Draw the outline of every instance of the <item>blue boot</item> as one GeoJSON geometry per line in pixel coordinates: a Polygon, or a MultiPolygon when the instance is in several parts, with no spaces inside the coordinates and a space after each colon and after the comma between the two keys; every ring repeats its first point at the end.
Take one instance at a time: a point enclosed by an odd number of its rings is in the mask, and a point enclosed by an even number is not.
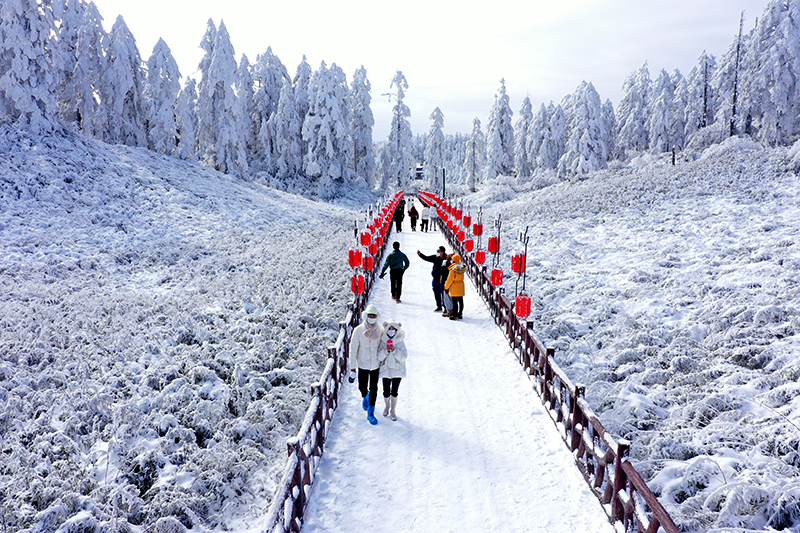
{"type": "Polygon", "coordinates": [[[366,411],[368,409],[369,405],[368,395],[367,395],[363,397],[362,402],[362,409],[366,411]]]}
{"type": "Polygon", "coordinates": [[[374,415],[375,407],[373,406],[369,406],[368,409],[367,413],[367,418],[370,424],[375,425],[379,424],[377,419],[374,415]]]}

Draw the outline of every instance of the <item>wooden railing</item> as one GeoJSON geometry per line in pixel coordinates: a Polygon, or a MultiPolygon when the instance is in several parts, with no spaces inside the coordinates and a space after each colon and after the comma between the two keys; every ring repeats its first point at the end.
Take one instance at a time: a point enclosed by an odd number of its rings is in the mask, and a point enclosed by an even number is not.
{"type": "Polygon", "coordinates": [[[662,531],[669,533],[679,533],[677,526],[627,458],[631,443],[623,439],[615,440],[606,430],[584,398],[585,387],[574,384],[556,362],[553,349],[545,347],[532,331],[532,322],[522,320],[514,313],[512,304],[499,288],[493,286],[485,266],[478,265],[457,239],[453,230],[440,222],[439,227],[455,252],[459,253],[478,292],[487,304],[495,321],[505,334],[521,365],[534,382],[536,390],[589,485],[602,504],[612,523],[620,523],[626,532],[651,533],[662,531]]]}
{"type": "Polygon", "coordinates": [[[360,294],[355,294],[344,321],[339,323],[339,332],[336,342],[327,349],[328,361],[318,382],[311,386],[311,401],[298,434],[287,442],[288,456],[287,466],[275,492],[262,529],[266,533],[297,532],[301,530],[311,488],[322,453],[332,417],[338,404],[343,380],[347,373],[349,346],[353,329],[358,325],[381,264],[386,246],[385,242],[374,257],[375,267],[365,275],[365,291],[360,294]]]}

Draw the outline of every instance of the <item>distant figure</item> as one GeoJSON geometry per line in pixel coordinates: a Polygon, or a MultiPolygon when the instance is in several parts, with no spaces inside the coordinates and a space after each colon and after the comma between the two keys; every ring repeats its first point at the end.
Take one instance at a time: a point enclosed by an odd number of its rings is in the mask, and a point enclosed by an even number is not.
{"type": "Polygon", "coordinates": [[[396,240],[393,244],[393,251],[388,255],[381,272],[380,279],[384,278],[386,270],[390,270],[391,291],[392,297],[397,303],[401,303],[402,284],[402,280],[405,270],[409,267],[410,263],[406,255],[400,251],[400,243],[396,240]]]}
{"type": "Polygon", "coordinates": [[[431,230],[436,230],[437,228],[438,212],[436,207],[432,206],[431,208],[430,215],[430,226],[431,230]]]}
{"type": "Polygon", "coordinates": [[[419,213],[414,205],[412,204],[410,208],[408,213],[410,218],[411,223],[412,231],[416,231],[416,227],[417,221],[419,217],[419,213]]]}
{"type": "Polygon", "coordinates": [[[402,324],[392,319],[383,323],[383,332],[377,358],[381,361],[380,375],[383,385],[383,395],[385,402],[384,417],[389,416],[393,422],[397,420],[396,411],[398,389],[402,378],[406,377],[406,369],[407,349],[405,343],[405,333],[401,328],[402,324]]]}
{"type": "Polygon", "coordinates": [[[355,373],[357,367],[359,388],[362,396],[362,408],[367,411],[367,419],[371,425],[376,425],[378,422],[374,415],[375,404],[377,397],[380,368],[380,362],[378,355],[381,342],[382,329],[377,321],[378,315],[378,308],[373,304],[369,304],[363,313],[363,322],[353,330],[350,346],[349,357],[349,362],[351,373],[355,373]]]}
{"type": "Polygon", "coordinates": [[[427,232],[429,224],[431,209],[428,205],[425,205],[422,210],[421,215],[421,226],[420,228],[422,232],[427,232]]]}
{"type": "Polygon", "coordinates": [[[401,200],[397,207],[395,212],[393,216],[395,223],[397,232],[402,232],[402,222],[405,216],[405,204],[404,200],[401,200]]]}
{"type": "Polygon", "coordinates": [[[449,316],[450,320],[463,319],[463,297],[465,293],[464,275],[467,267],[461,263],[461,256],[455,253],[452,257],[453,264],[449,268],[449,274],[446,282],[445,287],[453,301],[453,309],[449,316]]]}
{"type": "Polygon", "coordinates": [[[418,249],[417,253],[420,258],[433,264],[431,273],[432,277],[432,288],[434,293],[436,304],[436,308],[433,312],[442,312],[443,299],[443,271],[447,272],[443,265],[447,258],[446,250],[444,246],[440,246],[436,254],[429,256],[424,255],[418,249]]]}

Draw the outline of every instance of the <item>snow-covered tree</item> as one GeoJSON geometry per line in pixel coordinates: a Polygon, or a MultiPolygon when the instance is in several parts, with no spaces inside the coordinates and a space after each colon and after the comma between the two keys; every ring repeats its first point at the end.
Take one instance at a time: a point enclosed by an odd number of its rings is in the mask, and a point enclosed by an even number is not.
{"type": "Polygon", "coordinates": [[[147,147],[146,106],[143,95],[144,77],[141,57],[134,37],[120,15],[116,20],[109,34],[106,62],[101,89],[103,106],[106,114],[107,126],[103,134],[105,142],[125,144],[129,146],[147,147]]]}
{"type": "Polygon", "coordinates": [[[178,142],[175,154],[178,158],[189,160],[195,160],[197,152],[196,146],[197,140],[198,119],[197,114],[197,96],[196,83],[193,78],[187,78],[178,98],[175,111],[178,142]]]}
{"type": "Polygon", "coordinates": [[[486,177],[491,180],[499,175],[512,175],[514,168],[514,131],[512,121],[513,113],[509,104],[509,98],[506,92],[505,80],[501,79],[499,92],[495,97],[495,101],[490,112],[487,127],[486,177]]]}
{"type": "Polygon", "coordinates": [[[537,157],[537,167],[544,169],[556,169],[559,161],[564,152],[565,148],[567,135],[566,116],[561,105],[561,103],[553,107],[552,111],[548,110],[550,117],[548,127],[543,138],[537,157]]]}
{"type": "Polygon", "coordinates": [[[474,192],[478,183],[482,182],[483,172],[485,167],[486,137],[482,130],[480,120],[476,117],[473,122],[473,130],[466,144],[466,151],[464,165],[466,176],[466,184],[470,191],[474,192]]]}
{"type": "Polygon", "coordinates": [[[528,164],[532,173],[538,166],[538,157],[544,138],[548,131],[550,116],[547,105],[541,104],[539,109],[531,120],[528,130],[525,136],[526,145],[525,150],[529,160],[528,164]]]}
{"type": "Polygon", "coordinates": [[[353,168],[358,179],[363,179],[366,185],[370,187],[375,187],[376,171],[375,157],[373,150],[373,135],[374,119],[371,107],[371,84],[368,79],[366,69],[362,66],[355,72],[351,85],[352,102],[351,131],[353,142],[353,168]]]}
{"type": "Polygon", "coordinates": [[[65,3],[58,25],[57,36],[57,45],[54,49],[54,66],[58,84],[57,95],[58,115],[60,120],[66,124],[73,124],[77,123],[75,88],[73,77],[77,61],[78,35],[84,20],[84,15],[87,8],[85,2],[73,0],[65,3]]]}
{"type": "Polygon", "coordinates": [[[4,0],[0,5],[0,118],[9,118],[34,132],[51,131],[57,123],[57,118],[55,66],[50,36],[55,32],[53,12],[47,4],[41,4],[36,0],[4,0]]]}
{"type": "MultiPolygon", "coordinates": [[[[304,54],[302,59],[296,70],[295,76],[293,80],[294,94],[294,100],[299,115],[302,121],[304,121],[309,109],[309,86],[313,71],[306,59],[304,54]]],[[[307,152],[307,143],[301,138],[300,142],[301,146],[301,150],[303,157],[307,152]]]]}
{"type": "Polygon", "coordinates": [[[625,80],[623,84],[623,95],[617,110],[618,129],[617,140],[620,149],[638,151],[647,149],[649,145],[648,130],[648,115],[651,90],[651,85],[647,62],[637,70],[632,72],[625,80]]]}
{"type": "Polygon", "coordinates": [[[672,146],[681,151],[685,147],[686,141],[686,111],[688,99],[688,86],[686,78],[682,75],[678,69],[675,69],[671,76],[672,81],[675,88],[671,114],[670,135],[672,146]]]}
{"type": "Polygon", "coordinates": [[[670,75],[663,68],[653,84],[652,95],[647,125],[650,149],[654,153],[660,153],[669,151],[673,148],[671,135],[672,111],[675,90],[670,75]]]}
{"type": "Polygon", "coordinates": [[[285,80],[290,79],[287,69],[273,52],[269,46],[265,54],[259,54],[253,69],[255,115],[253,119],[257,133],[257,142],[259,149],[258,153],[263,162],[263,167],[269,171],[274,171],[274,164],[277,157],[277,150],[274,144],[274,131],[270,130],[268,122],[277,107],[280,98],[280,94],[285,80]]]}
{"type": "Polygon", "coordinates": [[[729,135],[734,135],[741,130],[742,123],[739,102],[739,93],[742,79],[740,78],[742,70],[744,55],[747,45],[747,36],[743,34],[744,12],[741,13],[739,34],[720,59],[712,80],[712,84],[715,88],[717,100],[715,104],[716,114],[713,121],[729,125],[729,135]]]}
{"type": "Polygon", "coordinates": [[[425,163],[426,186],[434,191],[441,190],[441,185],[440,177],[444,162],[444,135],[442,130],[444,126],[444,115],[438,106],[432,112],[430,116],[431,124],[427,137],[424,159],[425,163]]]}
{"type": "Polygon", "coordinates": [[[530,163],[531,159],[528,149],[528,141],[527,137],[533,118],[532,105],[528,96],[526,96],[521,107],[515,128],[515,147],[514,154],[515,172],[518,180],[531,177],[534,169],[530,163]]]}
{"type": "Polygon", "coordinates": [[[200,64],[202,76],[199,89],[198,102],[198,154],[202,163],[207,166],[229,174],[244,175],[248,168],[246,157],[244,135],[239,118],[242,114],[241,103],[234,90],[238,70],[233,47],[224,23],[220,22],[219,29],[215,29],[213,21],[209,20],[207,31],[200,46],[207,51],[200,64]]]}
{"type": "Polygon", "coordinates": [[[387,141],[390,159],[391,184],[401,188],[406,187],[410,180],[413,162],[411,151],[412,136],[409,118],[411,114],[410,110],[404,103],[405,92],[408,88],[408,83],[402,72],[398,70],[393,78],[389,88],[396,88],[396,102],[392,112],[392,119],[390,133],[387,141]]]}
{"type": "Polygon", "coordinates": [[[713,55],[709,55],[704,51],[701,55],[697,66],[693,68],[687,78],[687,104],[685,116],[686,120],[686,134],[687,138],[696,131],[713,123],[714,113],[714,91],[711,82],[716,66],[716,61],[713,55]]]}
{"type": "Polygon", "coordinates": [[[291,81],[286,77],[279,99],[277,107],[269,121],[270,130],[274,132],[274,145],[276,154],[275,165],[275,177],[289,190],[295,192],[304,192],[302,180],[298,179],[302,169],[301,137],[302,121],[294,101],[294,93],[291,81]]]}
{"type": "Polygon", "coordinates": [[[172,55],[171,51],[163,39],[158,40],[148,61],[147,80],[145,93],[149,112],[149,131],[150,149],[162,154],[174,155],[178,144],[177,124],[175,110],[180,89],[180,73],[176,62],[172,55]]]}
{"type": "Polygon", "coordinates": [[[601,169],[607,168],[608,148],[605,142],[606,128],[604,121],[604,111],[598,94],[592,84],[584,81],[576,90],[572,99],[572,110],[571,123],[569,129],[570,133],[566,146],[566,151],[559,161],[559,176],[584,174],[601,169]]]}
{"type": "Polygon", "coordinates": [[[102,18],[94,3],[90,2],[83,11],[82,23],[78,28],[74,63],[71,80],[71,89],[63,92],[63,102],[62,117],[66,120],[74,122],[83,134],[94,137],[102,138],[106,123],[106,113],[97,96],[101,93],[102,78],[105,68],[105,53],[108,37],[102,26],[102,18]]]}
{"type": "Polygon", "coordinates": [[[248,155],[253,156],[257,155],[258,149],[257,137],[258,131],[257,122],[257,114],[255,109],[254,88],[254,83],[252,75],[252,70],[248,58],[243,53],[238,68],[235,88],[242,105],[242,126],[244,130],[245,142],[248,155]]]}

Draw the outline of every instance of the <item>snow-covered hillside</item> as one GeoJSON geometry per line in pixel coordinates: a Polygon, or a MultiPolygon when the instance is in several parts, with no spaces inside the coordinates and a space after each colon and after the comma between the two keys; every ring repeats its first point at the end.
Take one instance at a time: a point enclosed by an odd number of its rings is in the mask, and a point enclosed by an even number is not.
{"type": "Polygon", "coordinates": [[[141,149],[110,145],[63,132],[39,140],[4,128],[0,132],[0,494],[0,531],[182,531],[177,522],[195,532],[253,528],[266,508],[286,460],[285,439],[296,432],[309,402],[309,384],[318,378],[348,301],[346,248],[351,244],[356,211],[306,200],[141,149]]]}
{"type": "MultiPolygon", "coordinates": [[[[512,182],[501,179],[467,199],[474,211],[482,204],[486,227],[502,212],[503,269],[510,273],[510,253],[522,251],[516,236],[529,227],[527,286],[534,299],[533,326],[547,345],[556,348],[557,361],[575,381],[587,384],[587,398],[612,433],[633,440],[632,459],[685,532],[727,527],[797,531],[800,526],[800,234],[800,178],[792,171],[791,150],[762,148],[748,140],[733,138],[704,152],[680,154],[676,167],[668,157],[645,156],[582,180],[517,193],[512,182]]],[[[505,278],[507,291],[513,292],[515,278],[505,278]]]]}

